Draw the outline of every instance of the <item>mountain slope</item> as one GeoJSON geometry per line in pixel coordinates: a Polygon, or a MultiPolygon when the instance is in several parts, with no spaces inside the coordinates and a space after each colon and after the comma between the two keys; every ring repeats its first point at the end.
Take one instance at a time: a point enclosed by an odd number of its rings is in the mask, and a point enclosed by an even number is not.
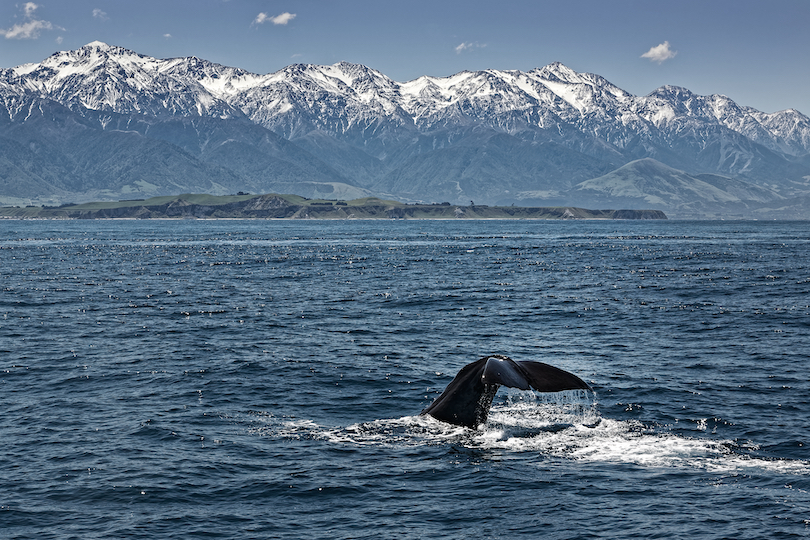
{"type": "Polygon", "coordinates": [[[715,175],[691,176],[682,171],[669,167],[651,158],[645,158],[630,163],[606,175],[579,183],[575,189],[585,201],[606,203],[632,209],[644,208],[665,209],[675,217],[693,217],[726,211],[736,215],[775,201],[784,199],[774,191],[732,178],[715,175]]]}
{"type": "Polygon", "coordinates": [[[16,174],[10,170],[4,175],[6,184],[3,194],[10,197],[35,198],[58,201],[80,195],[87,200],[98,197],[123,196],[130,193],[154,193],[182,191],[201,186],[210,193],[226,193],[229,185],[239,183],[238,178],[227,170],[200,162],[176,146],[165,142],[143,137],[133,131],[103,131],[86,119],[53,101],[34,98],[27,103],[24,122],[5,122],[0,125],[0,157],[16,170],[23,172],[16,174]]]}

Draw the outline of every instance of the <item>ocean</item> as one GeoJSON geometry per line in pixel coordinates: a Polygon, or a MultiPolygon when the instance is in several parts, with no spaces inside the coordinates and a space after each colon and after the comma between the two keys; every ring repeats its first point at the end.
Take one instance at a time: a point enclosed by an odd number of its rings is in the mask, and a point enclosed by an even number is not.
{"type": "Polygon", "coordinates": [[[4,221],[0,221],[0,445],[0,537],[13,539],[170,538],[440,539],[591,538],[745,539],[810,538],[810,222],[638,221],[348,221],[174,220],[4,221]],[[474,431],[418,415],[466,364],[490,353],[549,363],[584,378],[595,392],[538,393],[501,388],[487,424],[474,431]]]}

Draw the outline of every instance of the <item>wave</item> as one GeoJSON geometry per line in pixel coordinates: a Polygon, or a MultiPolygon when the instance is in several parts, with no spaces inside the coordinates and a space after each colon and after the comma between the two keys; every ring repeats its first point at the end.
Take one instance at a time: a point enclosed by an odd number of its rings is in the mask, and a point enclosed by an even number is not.
{"type": "Polygon", "coordinates": [[[810,476],[810,461],[794,459],[756,456],[757,446],[732,440],[690,437],[647,426],[636,420],[619,420],[603,417],[599,414],[596,400],[586,398],[586,392],[574,391],[558,396],[517,392],[525,396],[508,395],[501,403],[493,405],[488,422],[476,430],[451,425],[426,416],[408,416],[392,419],[382,419],[339,427],[322,426],[310,420],[280,418],[264,413],[255,418],[253,432],[278,438],[320,440],[331,444],[401,448],[444,445],[488,452],[523,454],[535,453],[547,458],[595,463],[626,464],[647,468],[667,468],[701,470],[711,473],[753,474],[763,472],[810,476]]]}

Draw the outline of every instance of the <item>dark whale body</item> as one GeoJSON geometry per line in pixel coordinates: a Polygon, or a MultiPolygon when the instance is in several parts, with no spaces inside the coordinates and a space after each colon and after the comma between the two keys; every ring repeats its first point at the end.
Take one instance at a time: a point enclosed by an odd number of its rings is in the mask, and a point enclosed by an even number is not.
{"type": "Polygon", "coordinates": [[[575,375],[550,365],[533,361],[515,361],[504,355],[489,355],[463,367],[439,397],[420,413],[448,423],[475,429],[481,424],[485,423],[494,397],[500,385],[525,390],[532,389],[542,392],[553,392],[578,389],[591,390],[590,386],[575,375]]]}

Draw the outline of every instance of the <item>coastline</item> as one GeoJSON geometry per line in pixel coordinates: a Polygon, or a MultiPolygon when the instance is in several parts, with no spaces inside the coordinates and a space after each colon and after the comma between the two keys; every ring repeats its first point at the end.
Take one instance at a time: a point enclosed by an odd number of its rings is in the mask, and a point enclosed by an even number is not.
{"type": "Polygon", "coordinates": [[[0,207],[0,219],[262,219],[316,219],[339,220],[364,219],[442,219],[446,220],[471,219],[594,219],[602,220],[623,219],[668,219],[665,213],[659,210],[597,210],[574,207],[528,207],[473,205],[463,206],[446,203],[420,204],[408,204],[373,197],[348,201],[317,199],[308,199],[294,195],[267,194],[263,195],[236,195],[216,196],[200,194],[185,194],[176,196],[155,197],[150,199],[95,202],[54,207],[46,206],[0,207]]]}

